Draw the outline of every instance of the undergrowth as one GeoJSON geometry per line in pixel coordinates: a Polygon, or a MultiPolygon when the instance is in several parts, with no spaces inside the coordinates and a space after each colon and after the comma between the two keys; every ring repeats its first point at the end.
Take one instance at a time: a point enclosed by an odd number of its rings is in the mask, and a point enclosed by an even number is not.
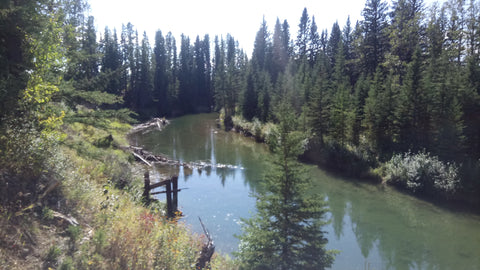
{"type": "MultiPolygon", "coordinates": [[[[163,205],[157,202],[147,208],[142,202],[142,179],[143,171],[128,152],[124,151],[121,146],[127,145],[126,133],[130,130],[130,126],[115,120],[103,120],[99,127],[90,123],[68,122],[62,126],[63,138],[56,151],[56,156],[61,156],[55,174],[60,184],[44,198],[33,205],[18,212],[18,208],[12,209],[0,205],[0,269],[167,269],[195,269],[195,265],[202,243],[202,238],[194,234],[179,220],[171,220],[164,217],[163,205]],[[78,220],[78,225],[71,225],[55,216],[57,212],[78,220]]],[[[235,269],[233,261],[225,257],[215,256],[212,269],[235,269]]]]}

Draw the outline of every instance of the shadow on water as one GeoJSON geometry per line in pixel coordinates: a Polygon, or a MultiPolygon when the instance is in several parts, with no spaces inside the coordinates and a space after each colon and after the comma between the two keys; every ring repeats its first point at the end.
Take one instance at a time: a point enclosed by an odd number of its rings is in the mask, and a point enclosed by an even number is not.
{"type": "MultiPolygon", "coordinates": [[[[328,198],[330,224],[325,228],[329,241],[327,248],[341,250],[331,269],[480,269],[480,216],[439,208],[428,202],[420,200],[386,187],[348,180],[330,174],[311,166],[311,174],[314,184],[311,190],[328,198]]],[[[179,205],[185,216],[184,221],[197,233],[203,232],[196,216],[200,216],[213,236],[218,251],[231,254],[238,246],[238,240],[232,235],[240,233],[240,218],[248,218],[255,209],[255,200],[248,195],[254,192],[261,180],[269,154],[266,146],[232,132],[225,132],[216,128],[215,114],[201,114],[173,119],[171,125],[160,132],[155,131],[145,134],[138,134],[131,137],[131,142],[155,153],[162,153],[174,159],[189,162],[206,162],[236,166],[238,168],[209,168],[201,170],[162,166],[157,168],[157,176],[179,174],[179,188],[188,188],[179,193],[179,205]]]]}

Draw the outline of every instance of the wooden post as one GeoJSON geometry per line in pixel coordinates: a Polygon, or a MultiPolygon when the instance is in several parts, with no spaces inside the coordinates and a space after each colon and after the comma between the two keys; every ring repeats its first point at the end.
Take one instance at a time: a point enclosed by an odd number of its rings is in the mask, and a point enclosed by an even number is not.
{"type": "Polygon", "coordinates": [[[170,179],[172,180],[173,198],[173,207],[174,215],[177,212],[178,208],[178,177],[176,176],[174,176],[170,179]]]}
{"type": "Polygon", "coordinates": [[[174,214],[172,202],[171,181],[168,181],[166,184],[166,191],[167,209],[167,214],[170,218],[174,217],[174,214]]]}
{"type": "Polygon", "coordinates": [[[144,202],[148,205],[150,202],[150,188],[151,190],[150,184],[149,171],[147,170],[144,174],[144,187],[143,198],[144,202]]]}

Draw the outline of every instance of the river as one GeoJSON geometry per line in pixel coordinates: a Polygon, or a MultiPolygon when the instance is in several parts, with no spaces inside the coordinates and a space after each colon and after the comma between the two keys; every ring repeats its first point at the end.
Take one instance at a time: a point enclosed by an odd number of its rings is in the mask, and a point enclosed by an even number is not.
{"type": "MultiPolygon", "coordinates": [[[[329,242],[326,248],[340,250],[331,269],[480,269],[480,217],[476,215],[444,209],[402,193],[391,188],[359,182],[354,179],[344,179],[327,173],[313,166],[309,166],[310,172],[313,181],[312,192],[322,195],[327,200],[330,212],[327,216],[331,222],[325,228],[329,242]]],[[[246,138],[233,132],[226,132],[217,128],[215,122],[216,114],[200,114],[186,116],[174,119],[164,130],[132,135],[130,139],[132,143],[155,153],[163,153],[171,158],[187,162],[207,162],[216,165],[211,168],[201,170],[159,166],[151,174],[157,178],[175,174],[179,174],[179,207],[185,216],[181,219],[197,233],[203,233],[197,217],[201,217],[214,239],[217,251],[229,255],[237,249],[238,241],[234,236],[240,234],[241,218],[249,218],[255,211],[255,199],[250,196],[255,191],[264,171],[270,155],[265,145],[256,143],[250,138],[246,138]]],[[[160,201],[165,198],[160,194],[160,201]]]]}

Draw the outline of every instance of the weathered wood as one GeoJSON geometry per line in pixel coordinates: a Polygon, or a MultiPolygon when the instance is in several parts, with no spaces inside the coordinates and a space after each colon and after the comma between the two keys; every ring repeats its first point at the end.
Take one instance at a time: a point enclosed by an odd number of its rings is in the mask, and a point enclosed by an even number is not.
{"type": "Polygon", "coordinates": [[[204,245],[197,260],[196,265],[196,269],[204,269],[208,262],[210,262],[211,258],[213,255],[215,251],[215,246],[213,240],[210,235],[209,231],[207,230],[200,217],[198,217],[202,227],[205,235],[206,235],[208,241],[204,245]]]}
{"type": "Polygon", "coordinates": [[[174,213],[172,201],[171,186],[171,181],[167,181],[169,182],[166,185],[166,190],[167,208],[167,214],[170,218],[174,217],[174,213]]]}
{"type": "Polygon", "coordinates": [[[177,176],[173,176],[171,179],[173,195],[172,200],[172,205],[174,212],[176,212],[178,208],[178,178],[177,176]]]}
{"type": "Polygon", "coordinates": [[[143,132],[149,131],[155,129],[162,130],[163,128],[164,127],[169,124],[169,121],[163,118],[164,119],[158,118],[153,118],[153,119],[145,123],[140,124],[135,126],[131,129],[130,133],[134,133],[142,131],[143,132]]]}
{"type": "Polygon", "coordinates": [[[144,187],[143,198],[144,202],[148,205],[150,202],[150,192],[151,188],[150,184],[149,171],[146,171],[144,174],[144,187]]]}
{"type": "MultiPolygon", "coordinates": [[[[165,191],[160,191],[158,192],[152,192],[149,194],[154,195],[164,194],[167,192],[165,191]]],[[[189,188],[183,188],[181,189],[177,189],[177,192],[181,192],[180,191],[188,189],[189,188]]],[[[172,190],[173,193],[175,190],[172,190]]]]}
{"type": "Polygon", "coordinates": [[[164,180],[157,183],[151,184],[150,187],[151,190],[156,188],[162,186],[169,184],[171,181],[171,179],[166,179],[168,180],[164,180]]]}
{"type": "Polygon", "coordinates": [[[149,166],[152,166],[152,164],[150,163],[140,155],[135,152],[132,152],[135,157],[136,157],[145,163],[149,166]]]}

